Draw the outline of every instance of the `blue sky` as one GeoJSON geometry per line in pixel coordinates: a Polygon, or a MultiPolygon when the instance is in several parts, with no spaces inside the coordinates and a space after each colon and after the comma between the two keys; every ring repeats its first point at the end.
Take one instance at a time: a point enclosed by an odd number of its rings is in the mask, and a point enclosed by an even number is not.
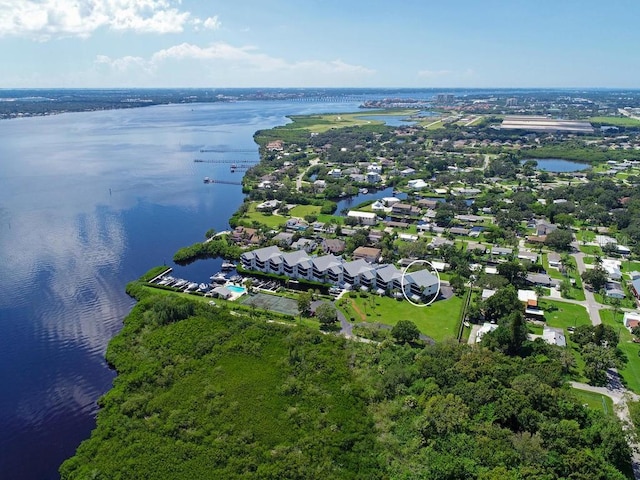
{"type": "Polygon", "coordinates": [[[261,0],[0,0],[0,88],[31,87],[583,87],[640,88],[640,0],[592,1],[588,0],[460,0],[451,2],[440,0],[261,0]]]}

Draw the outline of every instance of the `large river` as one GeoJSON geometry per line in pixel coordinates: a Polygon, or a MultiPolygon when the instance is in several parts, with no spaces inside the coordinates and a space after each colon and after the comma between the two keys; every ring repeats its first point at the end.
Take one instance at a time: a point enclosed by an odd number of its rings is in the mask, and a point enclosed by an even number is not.
{"type": "MultiPolygon", "coordinates": [[[[59,464],[73,454],[79,443],[88,436],[95,424],[96,400],[109,389],[114,376],[103,358],[109,340],[120,330],[122,320],[134,303],[124,292],[125,284],[159,263],[169,265],[176,248],[201,240],[206,229],[226,230],[228,219],[243,200],[240,185],[204,185],[204,176],[240,180],[241,173],[230,173],[228,164],[193,163],[194,158],[258,160],[257,148],[252,138],[256,130],[286,123],[285,115],[332,111],[355,111],[357,104],[270,102],[194,105],[176,105],[19,119],[0,123],[0,479],[56,479],[59,464]],[[202,153],[200,149],[214,149],[219,151],[202,153]]],[[[203,282],[219,267],[219,261],[200,261],[179,271],[180,275],[203,282]]]]}

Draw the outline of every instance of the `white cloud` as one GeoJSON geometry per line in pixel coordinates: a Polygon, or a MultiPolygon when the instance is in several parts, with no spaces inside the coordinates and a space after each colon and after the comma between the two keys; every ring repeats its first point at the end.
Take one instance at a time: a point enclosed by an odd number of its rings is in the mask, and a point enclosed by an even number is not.
{"type": "Polygon", "coordinates": [[[207,29],[212,30],[216,30],[220,28],[221,24],[221,23],[217,15],[216,16],[210,17],[205,20],[204,19],[203,26],[207,29]]]}
{"type": "Polygon", "coordinates": [[[376,71],[364,66],[348,63],[340,59],[328,60],[311,59],[299,61],[291,61],[264,53],[254,46],[236,46],[223,42],[219,42],[206,46],[201,46],[186,42],[159,50],[147,57],[129,56],[114,58],[103,55],[96,57],[94,64],[96,68],[95,73],[105,79],[110,79],[111,84],[126,84],[130,86],[200,86],[204,87],[217,86],[298,86],[361,85],[374,78],[376,71]]]}
{"type": "MultiPolygon", "coordinates": [[[[179,10],[180,0],[0,0],[0,36],[24,36],[42,40],[60,36],[72,36],[87,37],[98,28],[105,28],[121,31],[131,31],[143,33],[181,33],[191,18],[191,12],[179,10]]],[[[216,16],[205,20],[212,26],[219,22],[216,16]]]]}

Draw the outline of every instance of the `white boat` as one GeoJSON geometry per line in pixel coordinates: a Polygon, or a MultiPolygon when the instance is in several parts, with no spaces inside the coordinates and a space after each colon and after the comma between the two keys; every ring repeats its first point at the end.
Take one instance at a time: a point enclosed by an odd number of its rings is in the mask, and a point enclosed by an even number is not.
{"type": "Polygon", "coordinates": [[[182,279],[178,279],[174,284],[173,286],[179,288],[184,286],[188,284],[188,282],[187,281],[182,279]]]}
{"type": "Polygon", "coordinates": [[[216,283],[223,283],[227,281],[227,278],[225,274],[221,272],[218,273],[210,277],[211,280],[216,283]]]}
{"type": "Polygon", "coordinates": [[[200,291],[205,291],[209,289],[208,285],[204,283],[200,283],[198,287],[199,292],[200,291]]]}
{"type": "Polygon", "coordinates": [[[222,263],[221,268],[224,271],[226,271],[234,269],[236,266],[236,265],[230,262],[226,262],[226,261],[222,263]]]}
{"type": "Polygon", "coordinates": [[[185,290],[189,291],[190,290],[194,290],[198,288],[199,287],[198,283],[192,282],[190,283],[189,283],[185,289],[185,290]]]}

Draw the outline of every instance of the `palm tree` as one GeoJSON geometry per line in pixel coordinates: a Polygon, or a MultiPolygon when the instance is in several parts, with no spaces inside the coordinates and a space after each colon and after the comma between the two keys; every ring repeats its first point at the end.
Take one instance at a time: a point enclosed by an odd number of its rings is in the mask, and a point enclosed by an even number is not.
{"type": "Polygon", "coordinates": [[[562,269],[565,276],[568,276],[569,272],[575,270],[575,267],[572,261],[571,256],[565,253],[561,255],[561,259],[562,269]]]}
{"type": "Polygon", "coordinates": [[[545,292],[543,287],[539,285],[537,285],[534,287],[534,291],[538,299],[542,297],[543,297],[545,292]]]}

